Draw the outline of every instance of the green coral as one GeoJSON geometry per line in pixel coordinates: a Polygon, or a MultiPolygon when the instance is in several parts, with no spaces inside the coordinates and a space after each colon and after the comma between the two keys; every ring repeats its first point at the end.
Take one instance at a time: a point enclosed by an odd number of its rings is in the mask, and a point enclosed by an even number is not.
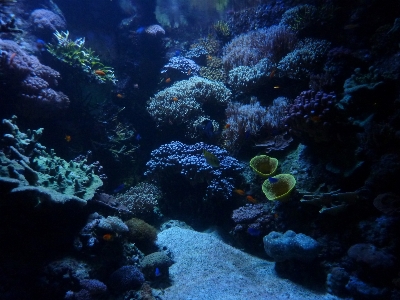
{"type": "Polygon", "coordinates": [[[213,25],[214,29],[215,30],[218,37],[224,40],[225,39],[229,38],[231,36],[231,32],[229,28],[228,23],[224,21],[218,21],[213,25]]]}
{"type": "Polygon", "coordinates": [[[107,81],[111,81],[114,85],[117,81],[113,68],[106,66],[100,61],[99,57],[94,54],[94,51],[89,48],[84,47],[85,38],[79,38],[73,41],[69,38],[69,31],[62,32],[56,31],[54,34],[57,40],[57,44],[48,44],[47,47],[48,52],[61,61],[70,65],[71,66],[80,68],[84,72],[90,74],[91,77],[95,78],[97,82],[104,83],[107,81]],[[100,71],[104,72],[104,75],[97,74],[96,71],[100,71]]]}
{"type": "Polygon", "coordinates": [[[91,199],[96,191],[103,183],[99,176],[93,174],[96,166],[92,164],[88,165],[85,159],[79,162],[72,161],[68,162],[61,158],[56,156],[53,150],[46,152],[46,147],[37,142],[43,132],[43,128],[36,130],[27,130],[26,133],[20,131],[16,123],[16,118],[14,115],[10,120],[4,119],[3,124],[7,130],[3,142],[6,144],[5,151],[0,151],[0,177],[13,178],[19,181],[21,186],[31,186],[33,191],[34,190],[42,195],[54,195],[52,191],[86,200],[91,199]],[[49,192],[44,192],[42,190],[34,189],[39,187],[44,188],[49,192]]]}

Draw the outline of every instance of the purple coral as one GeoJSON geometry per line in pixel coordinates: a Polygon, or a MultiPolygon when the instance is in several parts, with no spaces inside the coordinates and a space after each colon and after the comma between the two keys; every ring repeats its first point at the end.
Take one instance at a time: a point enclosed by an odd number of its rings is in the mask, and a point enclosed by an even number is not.
{"type": "Polygon", "coordinates": [[[265,235],[270,231],[276,229],[275,220],[274,216],[265,204],[248,204],[233,211],[232,215],[232,219],[236,225],[233,231],[236,234],[245,232],[252,235],[252,232],[256,232],[260,235],[265,235]]]}
{"type": "Polygon", "coordinates": [[[66,23],[64,17],[57,14],[49,10],[45,9],[36,9],[31,13],[30,18],[34,26],[34,30],[38,33],[40,33],[48,36],[57,30],[66,30],[66,23]]]}
{"type": "Polygon", "coordinates": [[[3,58],[1,63],[3,71],[7,77],[14,79],[14,85],[6,87],[20,96],[18,106],[22,113],[33,115],[38,114],[42,117],[52,115],[57,112],[66,108],[69,106],[69,98],[63,93],[52,89],[58,84],[57,79],[61,76],[57,71],[40,63],[37,57],[28,54],[16,43],[11,40],[0,40],[0,46],[3,58]]]}
{"type": "Polygon", "coordinates": [[[332,91],[330,94],[309,90],[307,91],[303,91],[294,101],[289,107],[286,113],[285,123],[291,133],[299,138],[303,142],[307,142],[311,141],[318,142],[326,142],[331,140],[334,136],[332,133],[332,129],[335,118],[335,112],[336,96],[332,91]]]}
{"type": "Polygon", "coordinates": [[[131,265],[127,265],[120,268],[112,273],[110,277],[109,283],[109,287],[114,290],[122,292],[133,289],[138,289],[144,283],[145,279],[143,273],[135,266],[131,265]]]}

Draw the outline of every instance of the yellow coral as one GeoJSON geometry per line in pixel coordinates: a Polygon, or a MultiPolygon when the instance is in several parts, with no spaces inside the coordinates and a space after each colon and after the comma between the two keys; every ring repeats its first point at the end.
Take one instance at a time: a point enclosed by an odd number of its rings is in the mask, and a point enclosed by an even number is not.
{"type": "Polygon", "coordinates": [[[278,166],[278,160],[275,158],[270,157],[265,155],[254,156],[250,161],[250,167],[259,175],[266,178],[267,177],[271,176],[276,170],[278,166]]]}
{"type": "Polygon", "coordinates": [[[294,177],[290,174],[280,174],[271,178],[278,180],[276,182],[272,182],[268,179],[263,182],[262,186],[262,190],[267,198],[269,200],[273,201],[278,200],[284,202],[288,200],[291,192],[296,185],[296,181],[294,177]]]}

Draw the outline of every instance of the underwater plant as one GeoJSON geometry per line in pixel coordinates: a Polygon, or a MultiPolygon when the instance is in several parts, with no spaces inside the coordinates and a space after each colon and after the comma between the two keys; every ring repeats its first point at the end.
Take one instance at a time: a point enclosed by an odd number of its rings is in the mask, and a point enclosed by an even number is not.
{"type": "Polygon", "coordinates": [[[114,74],[113,68],[104,65],[100,60],[98,56],[95,56],[94,51],[89,48],[84,47],[85,38],[79,38],[73,41],[69,38],[69,31],[55,31],[54,35],[57,40],[57,44],[48,44],[47,47],[48,52],[61,61],[70,65],[71,66],[80,68],[84,72],[89,74],[91,78],[94,78],[97,82],[102,83],[109,81],[115,84],[117,80],[114,74]]]}

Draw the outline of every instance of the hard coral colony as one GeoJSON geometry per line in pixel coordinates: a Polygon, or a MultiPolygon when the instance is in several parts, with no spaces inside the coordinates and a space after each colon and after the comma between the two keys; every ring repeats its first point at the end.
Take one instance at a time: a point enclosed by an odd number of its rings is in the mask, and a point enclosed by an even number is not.
{"type": "Polygon", "coordinates": [[[150,1],[0,0],[0,237],[0,299],[235,299],[400,299],[399,249],[400,189],[396,179],[400,177],[400,1],[314,1],[154,0],[150,1]]]}

